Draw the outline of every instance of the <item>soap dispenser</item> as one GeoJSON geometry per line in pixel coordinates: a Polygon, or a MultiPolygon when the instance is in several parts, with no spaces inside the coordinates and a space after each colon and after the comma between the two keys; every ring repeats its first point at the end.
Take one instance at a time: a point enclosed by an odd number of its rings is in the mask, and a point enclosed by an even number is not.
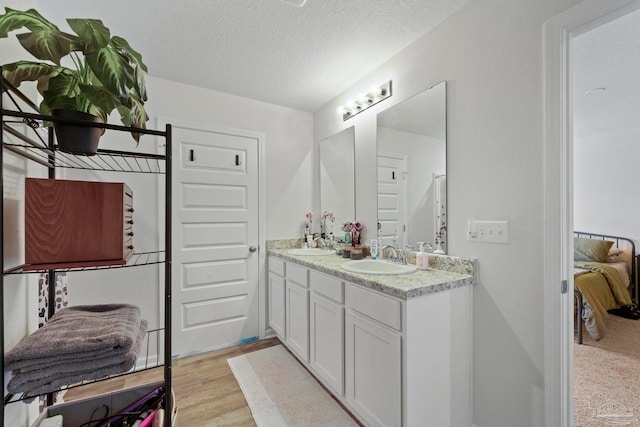
{"type": "Polygon", "coordinates": [[[424,247],[424,243],[421,243],[419,247],[419,251],[416,255],[416,265],[417,269],[422,270],[427,270],[429,266],[429,256],[424,247]]]}

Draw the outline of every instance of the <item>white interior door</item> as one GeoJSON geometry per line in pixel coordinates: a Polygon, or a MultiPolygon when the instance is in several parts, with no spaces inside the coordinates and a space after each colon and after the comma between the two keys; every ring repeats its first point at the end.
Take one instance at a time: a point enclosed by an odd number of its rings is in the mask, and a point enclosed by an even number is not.
{"type": "Polygon", "coordinates": [[[183,355],[217,348],[259,335],[258,282],[259,259],[257,249],[259,240],[258,225],[258,139],[229,133],[173,127],[174,152],[173,233],[173,355],[183,355]]]}
{"type": "Polygon", "coordinates": [[[382,152],[378,154],[378,169],[377,174],[378,178],[378,221],[380,225],[378,236],[381,246],[393,243],[393,238],[397,236],[397,246],[403,248],[406,241],[406,205],[405,164],[405,160],[402,155],[398,154],[382,152]]]}

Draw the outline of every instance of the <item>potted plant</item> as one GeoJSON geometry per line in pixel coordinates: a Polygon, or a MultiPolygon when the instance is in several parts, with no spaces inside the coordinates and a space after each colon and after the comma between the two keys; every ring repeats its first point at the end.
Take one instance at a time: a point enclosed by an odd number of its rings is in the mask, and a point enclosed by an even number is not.
{"type": "MultiPolygon", "coordinates": [[[[133,49],[125,39],[110,34],[110,30],[98,19],[66,19],[74,34],[64,32],[33,9],[22,11],[5,8],[5,14],[0,15],[0,38],[8,37],[9,32],[23,28],[29,31],[15,35],[21,45],[39,61],[25,60],[3,65],[2,74],[8,82],[17,87],[24,81],[37,81],[37,88],[42,97],[40,108],[41,114],[106,123],[109,114],[116,108],[124,125],[139,128],[145,128],[148,117],[143,105],[147,98],[143,76],[147,68],[138,52],[133,49]]],[[[75,127],[59,123],[55,125],[58,143],[61,150],[78,154],[96,154],[98,140],[105,129],[97,127],[75,127]],[[77,133],[85,131],[92,133],[95,141],[86,146],[86,139],[77,133]],[[70,141],[65,139],[64,131],[71,129],[73,134],[70,141]],[[82,142],[79,147],[73,143],[82,142]]],[[[141,134],[132,131],[133,138],[138,142],[141,134]]]]}

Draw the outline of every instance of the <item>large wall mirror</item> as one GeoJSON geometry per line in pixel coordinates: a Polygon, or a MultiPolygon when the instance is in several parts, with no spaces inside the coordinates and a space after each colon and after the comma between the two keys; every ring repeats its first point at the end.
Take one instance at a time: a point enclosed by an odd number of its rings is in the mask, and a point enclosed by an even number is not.
{"type": "Polygon", "coordinates": [[[441,83],[402,102],[382,112],[377,117],[378,193],[378,236],[381,245],[392,244],[394,238],[400,248],[409,245],[416,247],[417,242],[427,242],[446,251],[447,236],[446,195],[446,81],[441,83]]]}
{"type": "Polygon", "coordinates": [[[335,219],[333,223],[326,221],[327,226],[326,233],[332,232],[338,236],[342,235],[340,229],[343,223],[355,219],[355,147],[354,128],[353,126],[320,142],[320,204],[321,212],[332,212],[335,219]]]}

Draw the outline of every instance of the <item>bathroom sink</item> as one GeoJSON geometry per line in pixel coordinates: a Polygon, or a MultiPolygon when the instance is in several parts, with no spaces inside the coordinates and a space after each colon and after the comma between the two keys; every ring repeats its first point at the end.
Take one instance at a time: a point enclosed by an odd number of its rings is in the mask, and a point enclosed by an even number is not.
{"type": "Polygon", "coordinates": [[[342,268],[350,272],[366,274],[389,275],[396,275],[409,274],[414,272],[418,269],[413,265],[396,264],[386,261],[365,259],[367,260],[360,260],[348,261],[340,265],[342,268]]]}
{"type": "Polygon", "coordinates": [[[301,255],[303,256],[308,255],[329,255],[334,253],[333,251],[320,249],[321,248],[299,248],[297,249],[292,249],[287,252],[288,254],[293,255],[301,255]]]}

